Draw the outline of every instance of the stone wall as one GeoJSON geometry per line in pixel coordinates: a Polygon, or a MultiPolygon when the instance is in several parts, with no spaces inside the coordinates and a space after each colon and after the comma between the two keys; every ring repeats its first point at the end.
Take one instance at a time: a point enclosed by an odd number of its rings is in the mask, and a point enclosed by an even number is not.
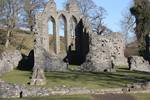
{"type": "Polygon", "coordinates": [[[113,33],[109,34],[105,37],[109,39],[112,44],[111,55],[113,62],[115,66],[128,66],[127,61],[127,60],[124,55],[125,47],[125,43],[123,37],[124,36],[120,33],[113,33]]]}
{"type": "Polygon", "coordinates": [[[44,88],[31,87],[19,85],[9,83],[1,82],[0,83],[0,98],[16,98],[25,97],[29,97],[44,96],[49,96],[49,92],[48,89],[44,88]]]}
{"type": "Polygon", "coordinates": [[[38,87],[31,87],[20,85],[12,84],[10,83],[0,82],[0,98],[13,98],[30,97],[39,97],[55,95],[57,96],[60,95],[73,95],[90,94],[88,95],[95,94],[105,94],[109,93],[114,94],[131,93],[149,93],[150,91],[150,82],[138,83],[133,84],[129,84],[127,87],[117,88],[98,89],[90,89],[83,87],[69,87],[63,86],[50,88],[38,87]]]}
{"type": "Polygon", "coordinates": [[[119,33],[113,33],[106,35],[103,36],[99,35],[95,34],[97,33],[94,33],[90,34],[90,41],[89,52],[86,58],[85,64],[81,65],[81,70],[84,71],[90,71],[94,72],[105,71],[114,71],[115,67],[115,66],[119,66],[126,65],[127,67],[127,61],[124,55],[124,50],[125,46],[124,44],[122,35],[119,33]]]}
{"type": "Polygon", "coordinates": [[[113,48],[112,47],[111,48],[112,44],[106,37],[98,35],[95,33],[94,33],[90,35],[90,41],[89,52],[86,58],[86,62],[81,65],[81,70],[84,71],[90,71],[95,72],[106,71],[112,69],[111,58],[111,51],[109,51],[113,48]]]}
{"type": "Polygon", "coordinates": [[[70,35],[75,33],[75,27],[71,28],[71,21],[74,20],[76,24],[80,21],[81,14],[76,1],[74,0],[70,0],[68,4],[66,5],[66,9],[59,11],[57,11],[56,4],[54,0],[49,0],[49,1],[46,6],[43,12],[40,13],[36,15],[36,22],[38,33],[42,35],[39,36],[42,38],[42,46],[45,50],[49,52],[49,43],[48,26],[48,21],[51,21],[53,24],[53,30],[54,46],[54,53],[57,54],[61,53],[60,48],[60,36],[59,32],[60,18],[62,17],[64,21],[64,34],[65,46],[65,50],[67,50],[69,46],[70,46],[72,41],[72,36],[70,35]],[[72,30],[74,31],[71,31],[72,30]]]}
{"type": "Polygon", "coordinates": [[[45,50],[46,49],[42,46],[40,34],[39,33],[35,33],[35,39],[34,54],[34,66],[33,70],[37,68],[43,69],[45,71],[66,71],[67,69],[67,64],[63,61],[63,57],[62,57],[59,55],[57,55],[53,53],[51,53],[45,50]]]}
{"type": "Polygon", "coordinates": [[[15,67],[16,69],[18,65],[20,60],[22,59],[22,56],[20,52],[16,50],[14,51],[7,51],[3,52],[0,56],[0,75],[13,70],[15,67]]]}
{"type": "MultiPolygon", "coordinates": [[[[42,45],[42,43],[41,38],[39,33],[35,32],[35,38],[34,53],[34,64],[32,77],[31,82],[30,84],[33,85],[42,85],[46,84],[46,80],[45,78],[44,71],[65,71],[67,68],[66,63],[65,65],[62,59],[60,61],[58,57],[53,57],[56,55],[49,55],[51,54],[47,51],[45,49],[42,45]]],[[[37,31],[36,29],[35,31],[37,31]]]]}

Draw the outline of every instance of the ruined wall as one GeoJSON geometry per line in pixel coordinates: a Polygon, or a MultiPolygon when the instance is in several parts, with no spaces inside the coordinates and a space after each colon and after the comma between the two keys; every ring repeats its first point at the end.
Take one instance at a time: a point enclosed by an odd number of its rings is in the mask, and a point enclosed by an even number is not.
{"type": "Polygon", "coordinates": [[[81,24],[84,24],[79,22],[83,21],[81,19],[80,11],[78,7],[76,2],[74,0],[70,0],[70,3],[65,7],[67,8],[61,11],[57,11],[56,5],[54,1],[55,0],[50,0],[46,6],[43,12],[40,13],[36,15],[36,23],[35,27],[36,39],[34,51],[37,51],[33,54],[35,54],[35,61],[34,68],[38,67],[40,64],[44,71],[66,71],[68,62],[71,63],[74,61],[77,63],[81,62],[79,58],[85,55],[86,53],[83,53],[86,51],[80,50],[84,47],[82,46],[85,46],[82,41],[79,40],[85,40],[84,36],[86,36],[82,34],[85,34],[83,30],[84,26],[81,24]],[[63,17],[65,22],[65,37],[64,35],[65,41],[65,47],[66,51],[63,55],[61,51],[60,52],[60,47],[59,22],[59,18],[62,17],[63,17]],[[48,26],[48,22],[50,19],[53,23],[53,29],[54,47],[54,52],[50,52],[49,45],[50,47],[49,41],[48,26]],[[71,27],[72,22],[70,21],[74,21],[75,25],[74,27],[71,27]],[[36,46],[40,44],[38,43],[42,44],[40,46],[36,46]],[[84,55],[80,55],[82,52],[84,55]],[[73,34],[74,36],[71,35],[73,34]]]}
{"type": "Polygon", "coordinates": [[[81,70],[84,71],[97,72],[101,72],[106,71],[112,68],[111,61],[111,54],[110,50],[113,48],[111,46],[112,44],[106,37],[98,35],[95,33],[94,33],[90,35],[90,41],[89,52],[86,58],[85,64],[84,62],[81,66],[81,70]]]}
{"type": "MultiPolygon", "coordinates": [[[[126,60],[124,56],[124,46],[123,37],[118,33],[113,33],[109,35],[103,36],[101,36],[91,32],[91,29],[89,24],[85,25],[80,13],[79,9],[75,0],[70,0],[70,4],[69,2],[65,10],[61,11],[57,11],[56,9],[56,5],[54,1],[55,0],[50,0],[46,6],[43,12],[37,15],[36,18],[36,30],[38,35],[38,39],[39,37],[41,41],[41,47],[44,49],[40,49],[42,54],[42,50],[45,49],[46,55],[40,57],[44,57],[45,61],[44,62],[43,68],[48,70],[49,71],[65,71],[66,67],[65,63],[66,61],[66,64],[72,64],[81,65],[81,69],[84,71],[96,71],[94,72],[102,71],[106,71],[114,69],[113,67],[116,66],[124,65],[126,64],[126,60]],[[61,55],[60,52],[60,37],[58,33],[59,33],[59,19],[62,15],[65,20],[65,39],[66,51],[66,55],[61,55]],[[49,46],[48,25],[48,20],[52,20],[54,25],[53,29],[54,45],[54,53],[50,53],[49,50],[49,46]],[[74,36],[72,36],[71,25],[71,20],[75,20],[76,25],[73,30],[74,32],[74,36]]],[[[35,66],[36,64],[36,59],[35,61],[35,66]]]]}
{"type": "Polygon", "coordinates": [[[113,33],[106,36],[106,38],[108,38],[112,44],[111,55],[113,62],[115,66],[127,66],[128,64],[127,65],[127,60],[124,55],[125,45],[124,38],[123,40],[123,35],[120,33],[113,33]]]}
{"type": "Polygon", "coordinates": [[[50,0],[46,6],[43,12],[42,13],[37,15],[36,24],[37,24],[39,29],[38,32],[41,36],[42,40],[42,45],[46,50],[47,51],[49,52],[49,43],[48,26],[48,21],[51,20],[54,26],[53,25],[53,30],[54,46],[54,52],[55,54],[59,54],[61,52],[60,49],[60,39],[59,30],[60,32],[59,27],[59,21],[60,17],[63,17],[65,22],[64,25],[65,23],[65,44],[66,50],[67,52],[67,48],[71,45],[71,34],[72,34],[70,30],[71,30],[70,27],[71,29],[70,25],[70,21],[73,19],[75,19],[76,22],[79,22],[80,18],[81,17],[79,8],[76,7],[78,7],[76,2],[71,0],[69,1],[71,2],[67,5],[67,9],[65,9],[61,11],[57,11],[56,4],[54,1],[55,0],[50,0]]]}
{"type": "Polygon", "coordinates": [[[90,34],[90,41],[89,52],[86,58],[86,62],[81,65],[81,70],[84,71],[100,72],[105,71],[115,71],[115,67],[118,66],[126,65],[127,67],[127,61],[125,57],[124,56],[124,49],[125,45],[124,44],[122,35],[119,33],[113,33],[103,36],[95,34],[97,33],[94,33],[90,34]]]}

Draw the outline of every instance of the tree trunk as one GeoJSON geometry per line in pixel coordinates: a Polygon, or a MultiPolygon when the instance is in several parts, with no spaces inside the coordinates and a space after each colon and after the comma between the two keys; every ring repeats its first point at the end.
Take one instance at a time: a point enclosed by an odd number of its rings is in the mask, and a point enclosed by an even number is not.
{"type": "Polygon", "coordinates": [[[11,30],[8,29],[7,34],[5,46],[5,48],[9,48],[8,47],[10,43],[9,39],[10,39],[11,30]]]}

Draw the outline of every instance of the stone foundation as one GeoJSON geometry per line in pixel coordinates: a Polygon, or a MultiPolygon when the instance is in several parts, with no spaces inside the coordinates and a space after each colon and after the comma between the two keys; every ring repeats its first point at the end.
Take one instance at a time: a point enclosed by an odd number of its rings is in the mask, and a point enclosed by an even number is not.
{"type": "Polygon", "coordinates": [[[95,94],[105,94],[109,93],[114,94],[133,93],[150,93],[150,82],[144,83],[138,83],[129,85],[126,87],[120,88],[116,88],[100,89],[89,89],[82,87],[83,88],[77,87],[66,87],[64,86],[51,88],[37,87],[31,87],[19,85],[13,84],[2,82],[0,82],[0,98],[12,98],[29,97],[39,97],[55,95],[57,96],[60,95],[73,95],[90,94],[88,95],[95,94]]]}

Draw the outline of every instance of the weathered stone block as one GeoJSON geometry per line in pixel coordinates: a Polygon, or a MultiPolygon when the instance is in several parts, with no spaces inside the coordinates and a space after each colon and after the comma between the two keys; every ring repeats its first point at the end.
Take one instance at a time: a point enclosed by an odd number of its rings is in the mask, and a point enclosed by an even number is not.
{"type": "Polygon", "coordinates": [[[125,45],[124,44],[122,35],[119,33],[113,33],[106,35],[103,36],[99,35],[95,34],[97,33],[92,33],[90,36],[89,52],[86,58],[85,64],[81,65],[81,70],[84,71],[100,72],[101,71],[115,71],[115,66],[119,66],[126,65],[127,67],[127,60],[124,55],[124,49],[125,45]]]}
{"type": "Polygon", "coordinates": [[[111,58],[111,52],[110,50],[112,49],[111,46],[112,45],[110,41],[106,38],[102,36],[98,35],[95,33],[93,33],[90,37],[90,43],[89,52],[87,56],[86,61],[82,66],[81,64],[81,70],[84,71],[100,72],[105,71],[110,71],[108,70],[112,69],[111,58]]]}

